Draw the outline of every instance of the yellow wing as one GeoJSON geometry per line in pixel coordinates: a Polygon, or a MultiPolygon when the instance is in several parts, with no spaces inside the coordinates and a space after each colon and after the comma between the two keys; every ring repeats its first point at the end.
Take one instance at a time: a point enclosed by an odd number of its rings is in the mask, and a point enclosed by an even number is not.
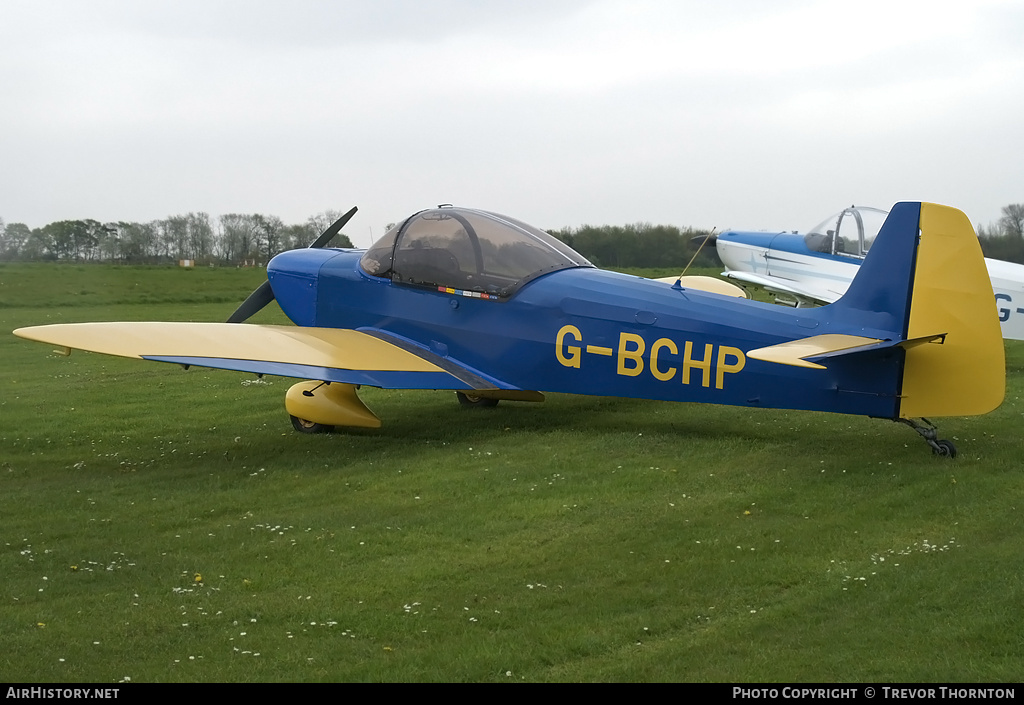
{"type": "Polygon", "coordinates": [[[440,356],[393,338],[382,332],[304,327],[215,323],[127,322],[60,324],[16,329],[14,335],[71,349],[78,349],[125,357],[283,376],[393,388],[454,389],[494,389],[508,386],[481,377],[440,356]]]}

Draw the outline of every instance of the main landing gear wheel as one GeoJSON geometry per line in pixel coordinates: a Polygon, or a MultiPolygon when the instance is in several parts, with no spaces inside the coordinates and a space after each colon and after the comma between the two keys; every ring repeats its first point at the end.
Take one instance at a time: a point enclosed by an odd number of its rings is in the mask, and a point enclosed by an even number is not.
{"type": "Polygon", "coordinates": [[[290,416],[293,427],[296,431],[303,433],[310,434],[330,433],[334,427],[329,425],[322,424],[302,419],[293,415],[290,416]]]}
{"type": "Polygon", "coordinates": [[[485,408],[497,406],[499,400],[494,398],[484,397],[460,392],[456,392],[459,403],[464,407],[479,408],[485,408]]]}
{"type": "Polygon", "coordinates": [[[956,458],[957,454],[957,450],[954,444],[947,440],[937,440],[933,449],[933,454],[942,457],[956,458]]]}

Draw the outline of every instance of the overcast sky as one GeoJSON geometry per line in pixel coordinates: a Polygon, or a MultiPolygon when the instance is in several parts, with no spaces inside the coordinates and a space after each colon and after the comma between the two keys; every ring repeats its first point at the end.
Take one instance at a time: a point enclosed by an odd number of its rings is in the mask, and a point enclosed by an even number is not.
{"type": "Polygon", "coordinates": [[[445,202],[497,211],[545,228],[644,221],[705,228],[805,229],[850,203],[887,208],[897,200],[929,200],[962,208],[976,225],[997,221],[1002,205],[1024,202],[1024,1],[836,2],[805,0],[688,2],[679,0],[490,0],[240,1],[0,0],[0,219],[36,227],[67,218],[147,221],[192,211],[265,213],[295,224],[322,210],[361,207],[347,231],[360,246],[414,211],[445,202]]]}

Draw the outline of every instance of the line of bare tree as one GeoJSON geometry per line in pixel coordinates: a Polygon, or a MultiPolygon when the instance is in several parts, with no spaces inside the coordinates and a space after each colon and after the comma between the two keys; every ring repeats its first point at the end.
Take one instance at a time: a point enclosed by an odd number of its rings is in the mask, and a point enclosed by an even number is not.
{"type": "Polygon", "coordinates": [[[1002,208],[1002,217],[995,223],[988,226],[978,226],[978,232],[984,253],[988,258],[1024,263],[1024,204],[1010,204],[1002,208]]]}
{"type": "MultiPolygon", "coordinates": [[[[285,225],[279,217],[256,214],[226,214],[214,220],[206,213],[189,213],[147,223],[84,220],[58,221],[33,230],[20,223],[0,224],[0,261],[84,261],[141,264],[192,260],[197,264],[263,264],[279,252],[306,246],[340,216],[339,211],[324,211],[297,225],[285,225]]],[[[702,231],[667,225],[636,224],[623,226],[586,226],[549,231],[601,267],[667,267],[687,263],[696,251],[702,231]]],[[[977,228],[984,254],[991,258],[1024,263],[1024,204],[1011,204],[1002,208],[1002,217],[995,223],[977,228]]],[[[695,266],[720,266],[714,247],[704,247],[695,266]]],[[[351,240],[341,233],[332,245],[351,248],[351,240]]]]}
{"type": "MultiPolygon", "coordinates": [[[[304,224],[286,226],[279,217],[256,214],[226,214],[214,220],[206,213],[189,213],[147,223],[82,220],[58,221],[33,230],[20,223],[0,224],[0,261],[49,261],[157,264],[191,260],[198,265],[214,264],[229,265],[243,263],[264,264],[278,252],[306,246],[340,216],[340,212],[326,211],[309,218],[304,224]]],[[[639,223],[625,226],[586,226],[550,231],[599,266],[624,267],[652,267],[679,266],[689,261],[700,244],[692,239],[704,232],[673,226],[639,223]]],[[[714,247],[706,247],[696,262],[696,266],[719,266],[714,247]]],[[[341,233],[331,245],[351,248],[350,239],[341,233]]]]}
{"type": "MultiPolygon", "coordinates": [[[[119,221],[105,223],[90,219],[57,221],[33,230],[22,223],[0,223],[0,261],[62,261],[152,264],[191,260],[198,264],[237,264],[247,262],[264,263],[279,252],[308,245],[342,213],[328,210],[310,217],[303,224],[285,225],[279,217],[259,214],[226,214],[214,220],[206,213],[190,213],[144,223],[119,221]]],[[[353,244],[346,235],[340,233],[331,245],[350,248],[353,244]]]]}

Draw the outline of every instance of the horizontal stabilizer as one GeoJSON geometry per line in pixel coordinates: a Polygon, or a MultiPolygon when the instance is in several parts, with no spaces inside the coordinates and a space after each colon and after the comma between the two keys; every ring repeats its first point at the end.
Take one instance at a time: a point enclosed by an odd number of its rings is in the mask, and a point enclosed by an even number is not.
{"type": "Polygon", "coordinates": [[[843,334],[824,334],[748,351],[745,355],[749,358],[786,365],[819,369],[825,369],[825,365],[809,362],[808,358],[816,358],[839,353],[846,354],[884,347],[885,341],[879,339],[843,334]]]}
{"type": "Polygon", "coordinates": [[[885,340],[842,334],[826,334],[750,351],[746,357],[781,364],[818,369],[825,369],[825,365],[817,363],[823,360],[871,351],[877,351],[893,347],[908,349],[928,343],[942,343],[945,339],[945,334],[926,335],[909,340],[885,340]]]}

